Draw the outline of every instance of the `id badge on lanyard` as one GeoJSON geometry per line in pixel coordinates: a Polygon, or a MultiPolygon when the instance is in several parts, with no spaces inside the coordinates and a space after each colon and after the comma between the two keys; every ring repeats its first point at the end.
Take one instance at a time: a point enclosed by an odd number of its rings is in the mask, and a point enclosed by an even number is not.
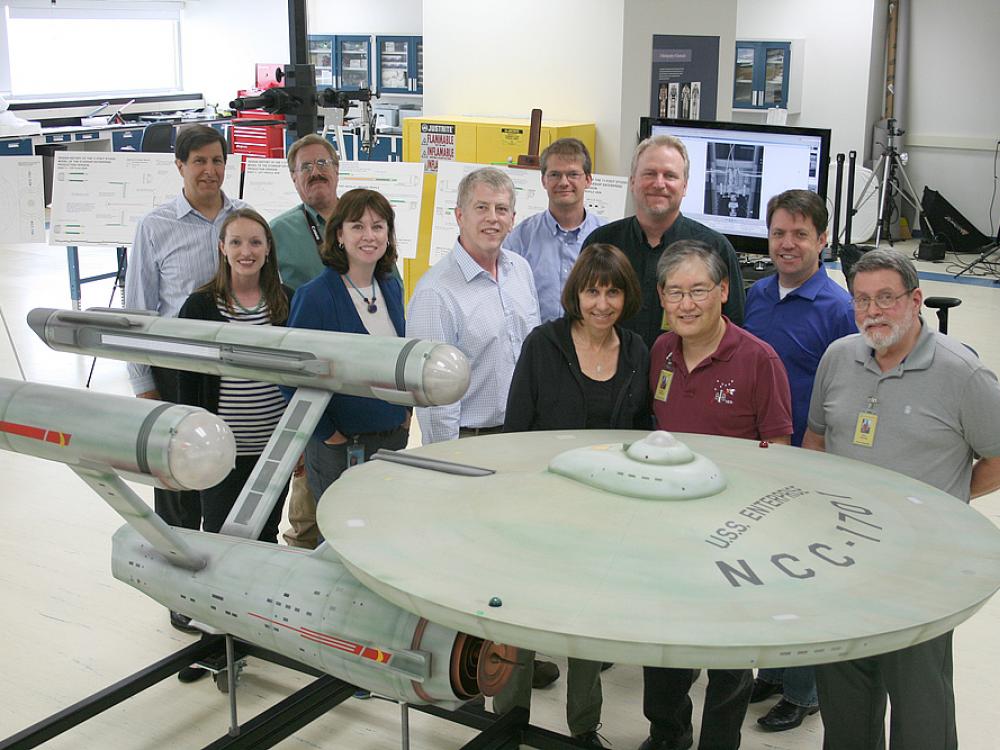
{"type": "Polygon", "coordinates": [[[667,355],[657,380],[657,386],[654,395],[654,399],[666,403],[674,374],[672,359],[672,351],[667,355]]]}
{"type": "Polygon", "coordinates": [[[876,412],[877,400],[873,395],[869,400],[867,407],[858,414],[853,441],[854,444],[864,447],[873,447],[876,435],[878,420],[878,416],[876,412]]]}

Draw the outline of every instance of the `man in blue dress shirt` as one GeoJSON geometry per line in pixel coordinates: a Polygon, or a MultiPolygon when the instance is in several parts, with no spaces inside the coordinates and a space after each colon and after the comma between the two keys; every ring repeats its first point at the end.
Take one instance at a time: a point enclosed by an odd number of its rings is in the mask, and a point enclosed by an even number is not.
{"type": "MultiPolygon", "coordinates": [[[[179,131],[175,145],[175,163],[184,183],[180,194],[146,214],[138,221],[134,242],[129,255],[125,286],[126,308],[152,311],[163,317],[175,317],[190,294],[215,276],[218,265],[218,238],[220,228],[231,211],[248,205],[237,198],[230,198],[222,191],[227,153],[226,137],[209,125],[192,125],[179,131]]],[[[177,492],[154,488],[155,512],[172,526],[197,529],[201,526],[201,501],[198,491],[177,492]]],[[[153,368],[131,362],[128,367],[132,389],[137,396],[177,402],[177,372],[168,368],[153,368]]],[[[171,625],[185,632],[200,632],[190,627],[188,616],[171,611],[171,625]]]]}
{"type": "MultiPolygon", "coordinates": [[[[851,297],[845,289],[829,278],[819,258],[827,239],[828,213],[823,199],[808,190],[789,190],[771,198],[767,207],[769,255],[777,268],[777,274],[757,281],[747,293],[744,328],[773,346],[785,366],[791,388],[793,425],[792,445],[801,446],[806,426],[810,399],[819,362],[831,342],[857,332],[851,297]]],[[[758,702],[780,693],[783,697],[757,723],[767,731],[783,731],[799,726],[805,717],[818,712],[818,700],[813,666],[759,670],[750,701],[758,702]]]]}
{"type": "Polygon", "coordinates": [[[585,207],[585,192],[592,182],[592,161],[588,150],[583,142],[575,138],[562,138],[553,142],[541,154],[541,182],[549,197],[548,209],[526,219],[513,228],[505,243],[506,248],[525,258],[531,266],[539,302],[541,321],[546,322],[562,317],[561,294],[567,277],[583,247],[583,242],[593,230],[603,225],[605,221],[585,207]]]}
{"type": "Polygon", "coordinates": [[[525,336],[539,324],[538,303],[530,267],[524,259],[502,247],[514,221],[514,186],[507,174],[493,167],[484,167],[467,174],[459,184],[455,214],[460,233],[451,252],[432,267],[418,280],[406,316],[406,336],[450,343],[466,354],[471,366],[471,383],[464,397],[455,404],[415,409],[424,444],[501,431],[513,372],[525,336]]]}

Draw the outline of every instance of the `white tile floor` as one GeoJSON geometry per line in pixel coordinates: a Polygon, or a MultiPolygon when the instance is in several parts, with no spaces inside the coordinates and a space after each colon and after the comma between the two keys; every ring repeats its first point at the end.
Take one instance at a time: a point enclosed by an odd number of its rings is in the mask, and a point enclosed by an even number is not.
{"type": "MultiPolygon", "coordinates": [[[[0,452],[0,610],[5,630],[0,648],[0,739],[7,736],[193,641],[169,627],[163,608],[111,577],[109,570],[110,536],[121,520],[64,467],[0,452]]],[[[228,720],[226,698],[207,681],[186,687],[170,679],[47,744],[53,748],[147,748],[200,747],[225,734],[228,720]]],[[[64,249],[39,246],[0,246],[0,303],[28,378],[47,383],[78,386],[85,381],[90,361],[45,349],[23,323],[26,311],[35,306],[68,307],[69,300],[64,249]]],[[[995,598],[957,632],[955,665],[959,732],[963,749],[997,749],[996,727],[1000,726],[1000,638],[1000,598],[995,598]]],[[[398,707],[384,702],[351,700],[278,745],[283,748],[379,750],[400,747],[398,707]]],[[[923,282],[926,295],[960,296],[964,304],[951,315],[951,332],[973,346],[994,370],[1000,370],[1000,287],[953,284],[936,280],[923,282]]],[[[605,674],[604,734],[617,749],[632,750],[645,738],[639,668],[619,665],[605,674]]],[[[252,659],[239,687],[239,707],[244,720],[306,683],[307,679],[252,659]]],[[[750,750],[815,750],[821,747],[822,730],[817,716],[796,730],[775,735],[759,732],[754,722],[771,703],[750,708],[742,745],[750,750]]],[[[416,750],[446,750],[459,747],[473,736],[472,731],[415,713],[411,721],[411,746],[416,750]]],[[[535,693],[533,719],[538,724],[563,732],[564,680],[551,689],[535,693]]],[[[123,364],[100,360],[95,371],[94,388],[105,392],[128,393],[123,364]]],[[[111,249],[88,249],[81,252],[84,275],[110,271],[114,257],[111,249]]],[[[106,306],[110,296],[110,281],[84,286],[84,306],[106,306]]],[[[0,331],[0,376],[18,377],[6,337],[0,331]]],[[[977,501],[976,507],[1000,526],[1000,493],[977,501]]],[[[942,273],[945,267],[920,264],[923,270],[942,273]]],[[[697,707],[703,690],[701,683],[694,690],[697,707]]]]}

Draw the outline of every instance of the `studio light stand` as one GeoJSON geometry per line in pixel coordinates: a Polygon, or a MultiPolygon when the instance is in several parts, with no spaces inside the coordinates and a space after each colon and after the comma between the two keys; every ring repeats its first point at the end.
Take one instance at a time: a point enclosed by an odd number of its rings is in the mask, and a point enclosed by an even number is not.
{"type": "Polygon", "coordinates": [[[925,214],[904,168],[904,158],[897,149],[897,139],[906,132],[896,127],[896,120],[891,118],[887,122],[886,147],[867,181],[861,191],[861,196],[867,196],[872,181],[880,176],[878,195],[879,205],[874,247],[879,246],[883,231],[889,243],[893,244],[890,230],[892,206],[893,201],[897,197],[909,204],[915,211],[918,223],[921,221],[933,235],[933,230],[925,214]]]}

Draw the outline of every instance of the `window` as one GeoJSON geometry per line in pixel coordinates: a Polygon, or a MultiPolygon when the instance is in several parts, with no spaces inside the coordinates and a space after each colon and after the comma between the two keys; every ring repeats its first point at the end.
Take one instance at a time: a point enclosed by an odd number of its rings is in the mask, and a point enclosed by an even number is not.
{"type": "Polygon", "coordinates": [[[0,89],[17,98],[30,98],[175,91],[181,89],[179,2],[81,2],[52,4],[12,0],[4,8],[4,17],[0,24],[0,55],[6,56],[6,71],[0,70],[0,89]]]}

